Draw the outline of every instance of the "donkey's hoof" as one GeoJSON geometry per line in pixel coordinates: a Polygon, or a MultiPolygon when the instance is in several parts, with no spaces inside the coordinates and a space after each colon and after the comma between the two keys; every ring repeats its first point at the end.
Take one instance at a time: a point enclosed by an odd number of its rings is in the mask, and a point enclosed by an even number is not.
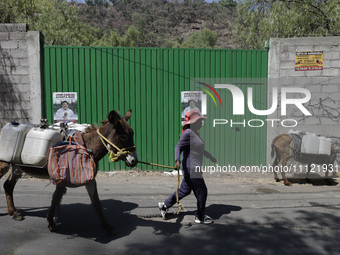
{"type": "Polygon", "coordinates": [[[278,178],[275,178],[276,183],[277,182],[278,182],[282,181],[278,178]]]}
{"type": "Polygon", "coordinates": [[[52,232],[57,232],[57,225],[53,223],[50,223],[48,226],[49,230],[52,232]]]}
{"type": "Polygon", "coordinates": [[[14,212],[11,216],[13,217],[11,218],[17,221],[21,221],[25,218],[18,212],[14,212]]]}
{"type": "Polygon", "coordinates": [[[284,185],[287,186],[292,186],[292,183],[288,181],[284,181],[284,185]]]}

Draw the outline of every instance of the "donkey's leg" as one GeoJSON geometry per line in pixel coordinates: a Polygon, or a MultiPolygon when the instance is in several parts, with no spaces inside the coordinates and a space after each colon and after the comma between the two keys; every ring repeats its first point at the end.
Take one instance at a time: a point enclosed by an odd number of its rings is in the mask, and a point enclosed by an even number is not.
{"type": "Polygon", "coordinates": [[[283,179],[284,185],[288,186],[292,186],[291,181],[290,183],[286,177],[285,172],[283,168],[287,165],[289,159],[289,155],[288,157],[284,157],[282,161],[281,162],[282,169],[281,170],[281,174],[283,179]]]}
{"type": "Polygon", "coordinates": [[[280,182],[280,177],[279,179],[277,171],[275,171],[275,167],[279,165],[280,159],[280,158],[277,151],[275,153],[275,159],[273,163],[273,167],[274,171],[273,170],[274,174],[274,178],[276,182],[280,182]]]}
{"type": "MultiPolygon", "coordinates": [[[[0,179],[8,172],[10,168],[10,164],[4,162],[0,162],[0,179]]],[[[0,189],[1,191],[1,187],[0,189]]]]}
{"type": "Polygon", "coordinates": [[[3,162],[0,162],[0,180],[9,170],[11,165],[7,163],[3,162]]]}
{"type": "MultiPolygon", "coordinates": [[[[275,167],[279,165],[281,159],[280,157],[280,153],[277,148],[273,145],[272,146],[272,150],[271,154],[273,158],[274,155],[275,157],[272,167],[273,167],[273,169],[275,169],[275,167]]],[[[279,178],[277,173],[275,170],[273,171],[274,175],[274,178],[276,182],[280,182],[280,178],[279,178]]]]}
{"type": "Polygon", "coordinates": [[[88,184],[85,185],[88,193],[90,197],[92,204],[92,205],[94,208],[99,217],[101,225],[108,233],[109,234],[114,234],[113,229],[107,222],[104,216],[100,200],[99,199],[97,188],[97,185],[95,180],[94,180],[88,184]]]}
{"type": "Polygon", "coordinates": [[[55,217],[54,217],[56,213],[59,214],[59,209],[61,201],[63,196],[66,192],[66,187],[60,186],[56,186],[56,189],[53,195],[52,199],[51,206],[47,215],[48,227],[49,228],[51,232],[53,232],[57,231],[58,219],[58,214],[55,219],[55,217]]]}
{"type": "Polygon", "coordinates": [[[19,221],[23,220],[23,216],[18,212],[14,204],[13,195],[13,191],[18,179],[20,179],[22,175],[22,171],[18,168],[17,167],[12,165],[12,169],[11,174],[7,179],[4,184],[5,196],[6,194],[7,208],[8,214],[13,217],[14,220],[18,220],[19,221]]]}

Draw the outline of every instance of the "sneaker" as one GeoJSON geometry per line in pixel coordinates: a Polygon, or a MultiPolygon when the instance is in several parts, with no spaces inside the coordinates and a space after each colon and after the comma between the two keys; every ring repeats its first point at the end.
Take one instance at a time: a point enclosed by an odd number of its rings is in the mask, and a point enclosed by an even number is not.
{"type": "Polygon", "coordinates": [[[158,204],[162,218],[165,219],[166,219],[166,215],[168,211],[164,202],[159,202],[158,204]]]}
{"type": "Polygon", "coordinates": [[[196,215],[194,222],[200,224],[212,224],[214,222],[212,218],[206,215],[203,215],[205,216],[201,219],[199,219],[196,215]]]}

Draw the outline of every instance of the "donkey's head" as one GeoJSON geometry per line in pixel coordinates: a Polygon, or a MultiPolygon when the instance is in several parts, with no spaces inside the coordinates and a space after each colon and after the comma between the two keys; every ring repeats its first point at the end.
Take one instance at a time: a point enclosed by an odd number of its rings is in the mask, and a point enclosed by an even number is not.
{"type": "Polygon", "coordinates": [[[138,163],[138,159],[133,139],[134,132],[130,126],[127,122],[130,119],[132,110],[130,110],[122,117],[114,110],[109,113],[108,118],[108,124],[105,131],[104,131],[106,135],[102,134],[111,142],[107,144],[109,150],[113,151],[119,158],[125,161],[126,165],[130,167],[134,167],[138,163]],[[118,150],[122,150],[121,152],[118,150]]]}

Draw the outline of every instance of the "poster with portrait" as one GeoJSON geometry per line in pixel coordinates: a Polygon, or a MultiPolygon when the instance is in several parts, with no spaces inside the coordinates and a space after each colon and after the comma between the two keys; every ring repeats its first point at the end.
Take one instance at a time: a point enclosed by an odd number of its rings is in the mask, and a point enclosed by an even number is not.
{"type": "Polygon", "coordinates": [[[201,91],[182,91],[181,94],[181,109],[182,115],[181,113],[182,125],[185,121],[185,113],[194,109],[198,110],[201,114],[202,116],[202,104],[203,92],[201,91]]]}
{"type": "Polygon", "coordinates": [[[54,119],[54,123],[60,122],[63,121],[67,121],[75,123],[78,123],[78,115],[77,96],[77,92],[53,92],[53,105],[54,119]]]}

